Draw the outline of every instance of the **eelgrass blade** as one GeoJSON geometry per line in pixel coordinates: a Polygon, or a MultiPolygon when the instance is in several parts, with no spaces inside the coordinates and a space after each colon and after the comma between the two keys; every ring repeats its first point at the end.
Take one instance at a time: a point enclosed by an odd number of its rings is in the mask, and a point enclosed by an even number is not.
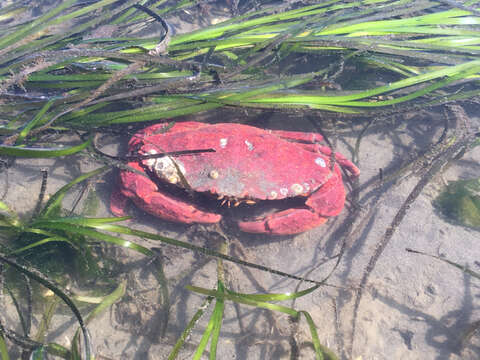
{"type": "MultiPolygon", "coordinates": [[[[50,44],[53,48],[66,46],[66,39],[70,37],[76,38],[79,34],[89,30],[110,19],[116,15],[134,4],[137,0],[129,0],[122,2],[119,6],[111,7],[108,11],[98,12],[93,16],[86,18],[85,13],[90,11],[93,12],[97,10],[102,6],[106,6],[115,2],[120,2],[117,0],[100,0],[91,5],[84,6],[79,9],[58,17],[40,25],[35,30],[30,32],[30,35],[20,39],[4,49],[0,45],[0,57],[4,52],[8,52],[0,58],[5,64],[15,59],[21,58],[22,56],[34,53],[39,50],[47,48],[50,44]],[[77,21],[77,25],[72,27],[65,31],[55,32],[49,36],[42,36],[44,31],[68,20],[75,21],[72,19],[84,16],[84,21],[77,21]]],[[[8,73],[9,67],[0,68],[0,73],[8,73]]],[[[65,2],[71,4],[76,2],[76,0],[65,2]]],[[[29,30],[27,23],[27,31],[29,30]]]]}
{"type": "Polygon", "coordinates": [[[48,110],[53,104],[55,100],[56,99],[52,99],[46,103],[42,108],[29,123],[26,124],[26,125],[21,131],[16,141],[16,145],[20,145],[27,136],[28,134],[42,118],[48,110]]]}
{"type": "Polygon", "coordinates": [[[101,224],[93,226],[97,229],[123,234],[137,236],[159,241],[171,245],[195,251],[206,255],[233,262],[244,266],[258,269],[289,278],[316,284],[320,282],[310,279],[304,278],[291,274],[265,267],[261,265],[249,262],[227,255],[223,254],[220,252],[181,241],[167,237],[122,226],[110,224],[101,224]]]}
{"type": "Polygon", "coordinates": [[[4,145],[0,145],[0,155],[5,155],[18,157],[25,158],[51,158],[71,155],[81,151],[91,144],[91,140],[90,139],[79,145],[65,148],[35,148],[12,146],[4,145]]]}
{"type": "Polygon", "coordinates": [[[211,303],[215,297],[207,297],[204,302],[196,312],[192,318],[189,322],[179,338],[171,351],[167,360],[174,360],[176,359],[181,348],[184,344],[187,338],[190,336],[191,332],[198,321],[203,315],[205,311],[211,303]]]}
{"type": "MultiPolygon", "coordinates": [[[[233,301],[238,303],[267,309],[281,312],[294,317],[298,317],[298,311],[282,305],[274,304],[262,301],[252,300],[247,297],[231,295],[231,294],[226,293],[222,296],[227,300],[233,301]]],[[[217,291],[194,286],[190,285],[186,285],[186,289],[205,295],[217,297],[217,291]]]]}
{"type": "Polygon", "coordinates": [[[82,175],[78,177],[69,183],[65,185],[54,194],[50,198],[40,213],[38,218],[43,218],[48,217],[53,214],[59,214],[61,206],[62,201],[68,190],[72,188],[75,185],[89,178],[103,173],[110,169],[109,167],[105,166],[92,171],[82,175]]]}
{"type": "MultiPolygon", "coordinates": [[[[319,47],[319,50],[327,50],[330,41],[330,48],[343,49],[354,49],[381,52],[388,51],[388,42],[392,46],[402,47],[406,50],[404,54],[416,55],[407,47],[420,42],[426,43],[429,39],[417,39],[422,35],[443,34],[465,31],[465,34],[478,35],[472,27],[480,21],[479,17],[469,16],[469,11],[459,10],[435,11],[430,15],[410,16],[416,11],[427,11],[431,8],[436,7],[434,3],[423,2],[419,6],[405,7],[400,1],[388,6],[382,13],[382,7],[373,7],[367,3],[360,5],[359,12],[344,11],[352,7],[354,3],[346,4],[341,4],[337,2],[323,3],[324,7],[306,7],[242,21],[237,24],[229,22],[188,34],[181,35],[173,38],[169,48],[171,52],[179,52],[179,58],[186,58],[205,52],[207,47],[214,46],[216,51],[223,51],[237,47],[254,47],[268,39],[272,39],[282,33],[288,33],[292,35],[283,43],[294,42],[296,50],[310,47],[317,41],[323,41],[324,45],[319,47]],[[330,10],[329,19],[334,17],[335,21],[316,21],[317,25],[299,34],[295,34],[295,28],[325,13],[330,10]],[[397,41],[393,36],[398,33],[403,37],[407,34],[415,39],[411,41],[401,38],[397,41]],[[393,37],[394,41],[386,41],[381,39],[384,35],[393,37]],[[449,28],[448,25],[466,25],[468,29],[463,29],[459,26],[449,28]],[[338,47],[338,41],[342,39],[349,40],[338,47]],[[382,40],[370,40],[375,36],[382,40]],[[439,27],[440,22],[443,26],[439,27]]],[[[443,42],[439,38],[437,50],[448,52],[456,42],[443,42]]],[[[459,43],[458,49],[467,49],[466,44],[459,43]]],[[[425,45],[424,50],[434,50],[425,45]]]]}
{"type": "Polygon", "coordinates": [[[433,71],[394,82],[383,86],[349,95],[331,96],[323,96],[300,94],[294,94],[290,95],[284,94],[278,97],[265,96],[254,99],[248,100],[248,102],[257,103],[278,103],[287,104],[291,103],[301,105],[320,105],[325,104],[343,106],[358,106],[362,105],[367,106],[379,106],[375,103],[355,102],[358,100],[387,93],[407,87],[420,84],[429,81],[445,77],[447,78],[461,75],[463,77],[479,73],[480,71],[480,60],[475,60],[460,65],[448,67],[433,71]]]}
{"type": "Polygon", "coordinates": [[[49,219],[36,221],[31,225],[36,228],[55,229],[60,230],[73,234],[77,234],[105,242],[117,245],[134,250],[146,256],[153,256],[154,254],[151,250],[135,243],[110,235],[96,231],[88,227],[84,227],[74,223],[68,223],[68,218],[61,219],[49,219]]]}
{"type": "Polygon", "coordinates": [[[238,293],[228,289],[224,289],[227,293],[233,296],[242,297],[254,301],[277,301],[292,300],[306,295],[318,289],[322,285],[316,285],[307,289],[300,291],[292,293],[276,294],[271,293],[269,294],[246,294],[238,293]]]}
{"type": "Polygon", "coordinates": [[[422,255],[430,257],[444,262],[454,267],[471,276],[479,280],[480,280],[480,273],[473,271],[466,266],[463,266],[455,262],[445,258],[438,256],[426,253],[408,248],[407,247],[406,251],[413,253],[422,255]]]}
{"type": "Polygon", "coordinates": [[[47,351],[46,346],[42,346],[32,351],[29,357],[29,360],[46,360],[47,358],[47,351]]]}
{"type": "Polygon", "coordinates": [[[47,349],[48,353],[54,355],[54,356],[58,356],[65,359],[72,359],[71,354],[69,350],[62,346],[58,344],[54,343],[48,343],[47,345],[47,349]]]}
{"type": "Polygon", "coordinates": [[[65,9],[73,5],[77,0],[67,0],[69,1],[64,1],[60,4],[54,7],[48,12],[42,16],[36,19],[31,22],[25,24],[18,30],[12,33],[5,35],[0,38],[0,49],[5,47],[14,43],[20,39],[30,35],[35,31],[37,31],[44,27],[47,23],[47,21],[55,16],[65,9]]]}
{"type": "Polygon", "coordinates": [[[203,334],[199,344],[195,353],[192,359],[195,360],[200,360],[208,344],[208,342],[212,333],[214,325],[213,323],[213,319],[211,318],[203,334]]]}
{"type": "MultiPolygon", "coordinates": [[[[327,348],[321,345],[319,340],[317,331],[313,320],[308,312],[304,311],[298,311],[291,308],[276,304],[272,304],[268,302],[256,300],[246,294],[241,294],[230,291],[227,291],[221,294],[217,291],[189,285],[187,285],[186,289],[215,298],[218,300],[228,300],[247,305],[281,312],[298,319],[300,315],[304,315],[309,326],[316,354],[316,358],[322,360],[320,359],[337,360],[336,356],[327,348]]],[[[313,287],[302,292],[302,294],[297,294],[299,296],[303,296],[313,291],[313,287]]],[[[279,294],[271,294],[276,301],[280,299],[279,294]]],[[[268,298],[269,294],[258,295],[258,298],[268,298]]],[[[285,299],[291,298],[289,294],[285,299]]]]}
{"type": "Polygon", "coordinates": [[[317,330],[312,318],[310,314],[306,311],[300,310],[298,315],[303,315],[305,318],[309,327],[316,355],[316,360],[338,360],[337,356],[329,349],[321,344],[319,339],[317,330]]]}
{"type": "Polygon", "coordinates": [[[15,7],[18,6],[18,2],[17,4],[13,4],[9,6],[4,6],[0,11],[0,22],[7,21],[5,20],[15,19],[19,15],[27,10],[27,6],[21,7],[15,7]]]}
{"type": "Polygon", "coordinates": [[[211,336],[210,349],[210,355],[209,353],[210,360],[216,360],[217,348],[221,328],[222,324],[225,304],[224,300],[221,296],[225,291],[225,287],[221,281],[218,281],[217,290],[219,295],[216,299],[216,303],[213,311],[211,320],[213,323],[213,327],[211,336]]]}
{"type": "Polygon", "coordinates": [[[45,342],[45,338],[53,316],[56,309],[60,301],[59,297],[54,296],[50,298],[52,299],[47,300],[45,306],[46,310],[43,313],[42,319],[40,323],[37,327],[37,331],[34,340],[43,343],[45,342]]]}
{"type": "MultiPolygon", "coordinates": [[[[21,253],[31,249],[48,243],[55,242],[64,242],[71,243],[70,240],[64,237],[58,236],[53,236],[38,241],[23,247],[15,250],[10,253],[10,255],[17,255],[21,253]]],[[[31,231],[29,232],[33,232],[35,231],[31,231]]]]}
{"type": "Polygon", "coordinates": [[[78,309],[71,299],[62,291],[42,275],[39,273],[31,271],[24,267],[18,264],[13,260],[6,257],[0,254],[0,261],[10,266],[16,270],[24,274],[28,277],[38,282],[50,290],[64,301],[74,314],[81,327],[85,344],[85,359],[89,360],[93,359],[93,353],[91,352],[92,344],[91,346],[90,336],[86,327],[85,326],[83,319],[78,309]]]}
{"type": "Polygon", "coordinates": [[[3,226],[15,228],[21,228],[22,224],[17,214],[9,208],[7,204],[6,204],[2,201],[0,201],[0,212],[5,212],[7,214],[2,214],[0,213],[0,226],[3,226]]]}
{"type": "MultiPolygon", "coordinates": [[[[94,310],[89,313],[85,320],[85,324],[87,325],[97,316],[110,307],[121,298],[125,295],[126,289],[126,281],[122,281],[113,292],[103,298],[103,299],[94,309],[94,310]]],[[[73,338],[72,343],[72,349],[71,354],[79,354],[79,348],[78,350],[79,341],[79,337],[81,329],[80,327],[76,332],[73,338]]]]}
{"type": "MultiPolygon", "coordinates": [[[[154,98],[159,104],[144,107],[132,110],[94,114],[80,117],[76,120],[83,125],[105,125],[148,121],[176,117],[213,109],[226,105],[243,106],[252,106],[246,99],[282,89],[287,89],[303,85],[327,71],[323,70],[313,73],[285,77],[276,80],[269,83],[256,86],[251,86],[246,90],[241,91],[235,90],[227,90],[213,94],[197,95],[171,96],[164,96],[160,98],[154,98]]],[[[70,118],[64,120],[68,122],[70,118]]]]}
{"type": "Polygon", "coordinates": [[[0,356],[2,360],[10,360],[7,347],[3,333],[0,330],[0,356]]]}
{"type": "Polygon", "coordinates": [[[174,109],[164,111],[160,113],[149,113],[141,115],[134,115],[130,116],[122,117],[109,121],[105,121],[99,122],[99,125],[120,124],[126,123],[141,122],[171,118],[176,117],[183,116],[217,108],[222,106],[221,104],[211,103],[199,103],[201,104],[185,107],[181,107],[174,109]]]}
{"type": "Polygon", "coordinates": [[[76,216],[77,217],[67,217],[51,218],[46,221],[61,223],[65,223],[69,224],[73,226],[92,227],[94,228],[98,226],[101,227],[101,225],[124,221],[131,218],[127,216],[121,217],[116,217],[96,218],[76,216]]]}
{"type": "MultiPolygon", "coordinates": [[[[193,357],[193,360],[200,360],[208,344],[208,342],[217,327],[220,331],[222,316],[223,318],[223,310],[224,306],[223,299],[219,293],[216,299],[216,303],[211,317],[205,329],[196,351],[193,357]],[[220,324],[217,323],[220,321],[220,324]]],[[[214,344],[213,351],[216,356],[216,347],[218,340],[218,333],[217,338],[214,344]]],[[[212,357],[212,353],[210,353],[210,359],[215,359],[215,357],[212,357]]],[[[212,341],[213,344],[213,338],[212,341]]]]}
{"type": "Polygon", "coordinates": [[[119,283],[119,284],[114,291],[104,297],[100,303],[89,313],[85,320],[86,324],[90,323],[94,318],[110,307],[124,296],[126,291],[126,281],[124,280],[119,283]]]}
{"type": "Polygon", "coordinates": [[[17,299],[17,296],[15,295],[7,284],[4,285],[12,301],[16,311],[17,315],[19,318],[21,326],[24,336],[29,336],[29,327],[28,320],[24,315],[21,307],[17,299]]]}
{"type": "Polygon", "coordinates": [[[160,329],[159,334],[160,338],[164,336],[167,329],[169,317],[170,309],[170,301],[167,278],[164,271],[164,265],[161,259],[162,259],[161,250],[159,249],[154,249],[155,254],[155,258],[152,264],[156,270],[152,272],[157,281],[160,288],[159,291],[161,295],[158,302],[162,316],[160,320],[161,324],[159,328],[160,329]]]}

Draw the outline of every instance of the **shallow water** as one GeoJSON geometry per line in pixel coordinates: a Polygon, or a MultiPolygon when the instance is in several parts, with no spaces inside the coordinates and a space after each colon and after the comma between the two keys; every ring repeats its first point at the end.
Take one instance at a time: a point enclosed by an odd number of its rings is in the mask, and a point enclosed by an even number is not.
{"type": "MultiPolygon", "coordinates": [[[[478,231],[457,224],[443,217],[431,204],[448,180],[480,178],[480,147],[474,148],[430,181],[410,206],[369,276],[358,310],[353,345],[351,335],[356,291],[367,267],[395,216],[423,175],[421,165],[398,182],[388,181],[388,175],[414,159],[440,137],[444,126],[443,109],[437,108],[431,111],[417,111],[386,122],[372,124],[363,134],[356,163],[361,169],[359,184],[361,192],[357,207],[348,202],[342,214],[322,226],[296,236],[253,235],[240,232],[229,217],[219,225],[184,225],[165,222],[130,206],[129,212],[133,217],[125,225],[217,250],[222,242],[228,242],[227,254],[245,261],[297,276],[320,281],[334,270],[326,285],[306,296],[280,304],[310,313],[317,327],[320,341],[345,359],[352,345],[352,359],[479,359],[480,353],[478,333],[463,344],[463,336],[480,317],[478,281],[455,268],[433,258],[407,252],[406,247],[445,257],[479,272],[480,247],[478,243],[478,231]],[[346,249],[336,269],[337,256],[345,243],[346,249]],[[376,184],[382,173],[385,181],[376,184]]],[[[122,300],[92,322],[89,326],[98,356],[115,359],[165,359],[185,327],[204,301],[204,297],[185,289],[186,284],[212,289],[217,286],[217,264],[215,259],[196,252],[139,238],[124,237],[150,248],[159,248],[159,258],[167,281],[168,299],[154,274],[156,269],[151,260],[133,251],[110,246],[100,252],[116,258],[122,265],[112,276],[113,282],[127,279],[127,293],[122,300]]],[[[227,302],[217,355],[217,359],[314,359],[308,327],[303,318],[297,323],[280,313],[227,302]]],[[[47,193],[51,194],[79,175],[103,165],[84,155],[76,155],[64,160],[19,160],[0,173],[0,189],[4,190],[3,201],[26,218],[35,207],[41,184],[42,169],[49,169],[47,193]]],[[[231,290],[244,293],[289,293],[312,286],[284,276],[224,261],[225,283],[231,290]]],[[[183,120],[213,122],[225,121],[246,123],[267,128],[301,131],[316,131],[310,121],[299,114],[260,114],[252,110],[248,115],[232,110],[220,110],[187,118],[183,120]]],[[[48,340],[67,346],[77,326],[69,311],[62,308],[55,315],[48,340]]],[[[350,126],[338,127],[336,149],[352,159],[355,142],[369,119],[358,119],[350,126]]],[[[113,170],[91,184],[101,199],[97,217],[111,217],[108,207],[111,192],[115,190],[117,171],[113,170]]],[[[209,311],[201,320],[181,352],[180,358],[191,358],[209,320],[209,311]]],[[[102,150],[112,154],[124,154],[128,136],[104,137],[102,150]]],[[[5,295],[0,305],[4,323],[11,328],[19,327],[13,304],[5,295]]],[[[478,107],[469,109],[469,120],[474,129],[480,126],[478,107]]],[[[64,205],[69,209],[81,190],[76,189],[68,195],[64,205]]],[[[240,207],[239,212],[249,213],[248,208],[240,207]]],[[[97,285],[77,290],[87,292],[97,285]]],[[[327,129],[331,139],[335,134],[327,129]]]]}
{"type": "MultiPolygon", "coordinates": [[[[479,177],[480,150],[476,148],[457,161],[441,176],[429,183],[411,206],[371,274],[359,307],[353,351],[354,358],[373,359],[427,359],[454,358],[461,347],[461,333],[478,319],[478,292],[474,281],[454,268],[432,258],[405,252],[406,247],[432,254],[439,254],[477,270],[480,248],[476,243],[478,236],[476,231],[448,222],[432,207],[432,201],[443,187],[443,181],[479,177]]],[[[117,255],[128,271],[116,276],[128,279],[127,297],[89,325],[99,354],[112,358],[136,359],[145,358],[165,358],[174,342],[203,301],[203,297],[183,289],[189,284],[210,289],[216,286],[216,263],[214,259],[182,249],[153,242],[134,239],[149,247],[160,247],[169,293],[168,324],[161,288],[152,274],[154,268],[148,259],[131,251],[119,250],[117,255]]],[[[242,233],[228,220],[220,226],[188,226],[161,221],[132,207],[129,211],[135,218],[127,222],[128,226],[161,234],[198,245],[216,249],[221,241],[229,241],[228,254],[253,263],[318,281],[331,271],[345,235],[345,229],[351,219],[352,210],[348,203],[341,215],[328,221],[325,225],[299,235],[278,237],[242,233]]],[[[321,342],[338,353],[349,344],[355,289],[378,244],[399,208],[420,178],[413,174],[396,184],[387,182],[372,192],[380,200],[370,208],[362,192],[359,203],[364,205],[354,219],[356,229],[347,239],[347,250],[326,286],[307,296],[281,304],[308,311],[317,325],[321,342]]],[[[217,358],[257,359],[289,358],[294,338],[299,349],[301,359],[313,358],[306,322],[292,323],[285,315],[227,302],[217,358]]],[[[440,135],[442,122],[430,113],[422,112],[402,122],[393,123],[367,131],[361,143],[358,163],[361,169],[360,188],[379,177],[379,169],[395,169],[415,151],[420,151],[440,135]]],[[[58,160],[20,160],[1,174],[4,185],[8,174],[8,188],[4,201],[19,213],[27,213],[33,209],[40,186],[42,168],[49,168],[48,193],[52,193],[71,179],[100,165],[80,155],[66,161],[58,160]]],[[[232,290],[247,293],[279,293],[296,291],[299,281],[224,261],[226,285],[232,290]]],[[[101,201],[101,209],[97,216],[110,216],[108,208],[109,194],[114,188],[116,172],[108,172],[95,186],[101,201]]],[[[350,131],[339,132],[338,150],[348,157],[361,125],[350,131]]],[[[200,338],[209,316],[205,316],[193,333],[183,354],[186,358],[200,338]]],[[[64,341],[70,317],[57,318],[56,341],[64,341]]],[[[462,359],[476,358],[478,349],[474,346],[463,350],[462,359]]],[[[296,130],[310,130],[306,122],[294,124],[296,130]]],[[[272,118],[269,123],[279,127],[285,124],[272,118]]],[[[478,124],[478,118],[471,117],[471,121],[478,124]]]]}

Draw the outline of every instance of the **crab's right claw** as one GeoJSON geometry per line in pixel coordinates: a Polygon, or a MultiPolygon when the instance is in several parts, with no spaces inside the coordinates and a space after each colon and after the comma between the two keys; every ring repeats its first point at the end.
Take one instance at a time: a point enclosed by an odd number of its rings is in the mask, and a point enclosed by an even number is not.
{"type": "Polygon", "coordinates": [[[289,235],[301,233],[316,227],[326,222],[328,218],[313,212],[309,209],[299,208],[293,208],[278,212],[263,218],[249,221],[241,221],[237,224],[242,231],[252,233],[263,233],[275,235],[289,235]]]}

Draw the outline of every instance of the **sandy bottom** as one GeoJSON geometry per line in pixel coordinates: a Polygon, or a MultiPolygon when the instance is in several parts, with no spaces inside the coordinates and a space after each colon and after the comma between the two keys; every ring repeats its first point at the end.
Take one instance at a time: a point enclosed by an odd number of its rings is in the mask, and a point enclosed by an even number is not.
{"type": "MultiPolygon", "coordinates": [[[[448,221],[433,207],[432,202],[444,186],[445,181],[480,177],[480,148],[476,147],[431,181],[412,204],[372,271],[363,292],[356,319],[356,329],[352,343],[353,306],[362,275],[393,218],[420,178],[418,172],[375,188],[371,184],[379,178],[379,169],[396,169],[434,142],[441,134],[443,123],[442,116],[419,112],[405,119],[371,126],[363,136],[357,162],[362,172],[360,179],[360,209],[352,220],[352,206],[348,205],[342,214],[325,225],[297,236],[276,237],[239,233],[234,226],[186,226],[167,223],[132,209],[135,219],[125,224],[199,245],[217,249],[222,240],[228,242],[228,254],[244,260],[295,275],[320,281],[332,270],[343,241],[347,241],[347,248],[327,285],[306,296],[280,304],[309,312],[316,324],[321,342],[342,357],[350,359],[478,359],[480,355],[480,337],[469,331],[480,318],[479,281],[434,258],[406,252],[406,247],[444,257],[480,272],[480,250],[478,232],[448,221]],[[346,237],[345,230],[353,219],[355,230],[346,237]],[[374,198],[379,200],[372,205],[368,201],[374,198]]],[[[184,289],[187,284],[213,289],[217,280],[216,260],[191,251],[140,239],[134,240],[146,246],[159,248],[168,287],[168,302],[162,295],[162,289],[153,274],[155,270],[150,260],[132,251],[108,247],[124,265],[124,271],[115,275],[115,280],[127,279],[127,293],[123,299],[89,325],[98,358],[121,359],[166,359],[174,343],[205,298],[184,289]]],[[[307,322],[302,318],[298,323],[282,313],[227,302],[217,355],[217,359],[314,359],[307,322]]],[[[34,207],[41,180],[40,168],[49,168],[48,194],[54,193],[58,188],[82,173],[100,166],[90,158],[79,155],[66,162],[59,160],[20,160],[0,174],[1,183],[9,186],[3,200],[17,212],[27,215],[34,207]]],[[[224,262],[225,276],[227,288],[244,293],[284,293],[306,288],[311,285],[267,272],[224,262]]],[[[56,314],[48,340],[67,345],[76,325],[70,313],[65,309],[56,314]]],[[[209,307],[183,348],[178,359],[191,359],[214,306],[209,307]]],[[[97,216],[111,216],[107,208],[116,173],[110,172],[94,185],[100,197],[101,209],[97,216]]],[[[295,130],[311,130],[311,125],[305,120],[262,117],[262,126],[295,130]]],[[[365,124],[339,131],[337,149],[350,158],[355,140],[365,124]]],[[[5,294],[1,308],[7,328],[18,328],[18,321],[5,294]]],[[[478,128],[479,118],[471,118],[472,123],[478,128]]],[[[234,118],[226,112],[217,118],[234,118]]],[[[115,142],[123,144],[126,138],[115,138],[115,142]]],[[[110,146],[109,151],[120,151],[117,146],[110,146]]],[[[65,204],[76,196],[74,190],[65,204]]],[[[251,124],[260,120],[252,117],[251,124]]]]}

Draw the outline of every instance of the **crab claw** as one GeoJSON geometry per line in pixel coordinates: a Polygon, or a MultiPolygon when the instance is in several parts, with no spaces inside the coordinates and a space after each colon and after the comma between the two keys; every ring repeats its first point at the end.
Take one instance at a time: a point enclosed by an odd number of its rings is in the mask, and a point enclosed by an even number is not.
{"type": "Polygon", "coordinates": [[[127,215],[125,211],[125,209],[128,203],[129,199],[120,192],[115,190],[111,193],[110,200],[110,209],[113,214],[118,217],[123,217],[127,215]]]}
{"type": "Polygon", "coordinates": [[[326,222],[328,218],[339,214],[344,206],[345,198],[345,192],[342,181],[340,170],[336,165],[335,170],[336,176],[332,176],[328,182],[324,184],[321,188],[307,199],[304,207],[298,208],[293,208],[277,212],[262,218],[249,221],[241,221],[237,224],[241,230],[245,232],[256,233],[265,233],[275,235],[286,235],[297,234],[309,230],[326,222]]]}
{"type": "Polygon", "coordinates": [[[260,219],[249,221],[242,221],[238,223],[240,229],[245,232],[256,233],[266,233],[274,235],[290,235],[300,233],[309,230],[326,222],[328,218],[319,215],[306,208],[294,208],[278,212],[260,219]]]}
{"type": "MultiPolygon", "coordinates": [[[[159,192],[156,185],[146,176],[122,170],[121,175],[123,187],[118,191],[112,192],[110,209],[116,215],[124,215],[124,209],[129,198],[134,202],[136,206],[153,215],[169,221],[185,223],[218,223],[221,219],[221,215],[214,213],[205,211],[189,203],[169,194],[159,192]]],[[[136,163],[129,163],[129,166],[141,171],[143,169],[136,163]]]]}

